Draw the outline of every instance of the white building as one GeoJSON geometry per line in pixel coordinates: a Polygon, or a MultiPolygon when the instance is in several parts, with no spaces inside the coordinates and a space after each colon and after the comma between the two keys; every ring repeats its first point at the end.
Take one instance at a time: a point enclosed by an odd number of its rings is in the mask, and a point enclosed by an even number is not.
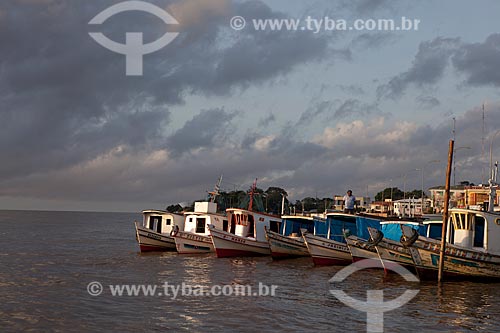
{"type": "MultiPolygon", "coordinates": [[[[366,211],[370,210],[370,207],[371,201],[370,197],[360,197],[356,196],[356,206],[359,210],[366,211]]],[[[345,196],[335,195],[334,198],[333,207],[331,207],[335,210],[339,211],[343,210],[344,201],[343,198],[345,196]]]]}
{"type": "MultiPolygon", "coordinates": [[[[393,211],[396,216],[406,217],[421,216],[422,214],[422,203],[421,199],[409,198],[411,199],[403,199],[394,201],[393,206],[393,211]]],[[[424,210],[430,207],[431,201],[427,199],[424,202],[424,210]]]]}

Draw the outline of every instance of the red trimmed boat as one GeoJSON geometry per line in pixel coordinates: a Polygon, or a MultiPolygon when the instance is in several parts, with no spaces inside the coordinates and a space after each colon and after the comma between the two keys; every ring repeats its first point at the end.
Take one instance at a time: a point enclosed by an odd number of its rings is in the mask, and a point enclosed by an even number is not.
{"type": "Polygon", "coordinates": [[[248,209],[230,208],[226,210],[230,228],[226,231],[213,225],[209,225],[209,229],[211,237],[217,257],[231,257],[254,256],[270,255],[270,248],[266,238],[266,228],[272,231],[278,232],[282,222],[279,216],[258,212],[252,211],[256,185],[255,181],[249,194],[249,199],[248,209]]]}

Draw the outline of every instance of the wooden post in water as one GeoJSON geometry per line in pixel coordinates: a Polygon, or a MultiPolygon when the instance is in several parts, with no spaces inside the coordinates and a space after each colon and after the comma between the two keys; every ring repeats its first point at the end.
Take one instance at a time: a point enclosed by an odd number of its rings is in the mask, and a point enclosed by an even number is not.
{"type": "Polygon", "coordinates": [[[442,234],[440,254],[438,272],[438,282],[441,282],[443,277],[444,261],[446,247],[447,227],[448,220],[449,216],[449,210],[450,188],[450,182],[452,166],[454,146],[454,140],[450,140],[449,145],[448,162],[447,167],[446,180],[444,200],[444,207],[442,229],[442,234]]]}

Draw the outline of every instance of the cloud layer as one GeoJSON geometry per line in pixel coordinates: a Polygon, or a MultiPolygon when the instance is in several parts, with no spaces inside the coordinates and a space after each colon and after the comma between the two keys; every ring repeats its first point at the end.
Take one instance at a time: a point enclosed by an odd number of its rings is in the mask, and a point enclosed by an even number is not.
{"type": "MultiPolygon", "coordinates": [[[[120,202],[120,209],[139,210],[137,203],[172,203],[203,198],[220,174],[224,174],[227,189],[244,188],[257,177],[261,187],[282,186],[295,198],[316,194],[326,196],[352,188],[360,195],[392,184],[401,188],[402,176],[409,173],[409,186],[420,186],[418,175],[411,173],[434,159],[444,160],[451,131],[450,119],[440,118],[429,124],[394,116],[383,107],[402,99],[410,92],[419,107],[442,112],[446,100],[431,91],[445,80],[449,71],[461,79],[460,86],[499,88],[500,34],[490,33],[483,41],[472,43],[455,36],[438,36],[420,42],[409,68],[395,67],[385,79],[370,79],[362,72],[357,80],[344,74],[342,66],[357,66],[355,52],[373,52],[398,40],[392,35],[381,33],[336,36],[295,31],[285,32],[244,30],[236,32],[229,29],[228,22],[232,15],[243,15],[247,18],[287,18],[289,14],[261,1],[150,1],[170,12],[181,23],[173,29],[181,33],[169,47],[144,57],[144,77],[124,77],[125,58],[101,47],[88,36],[88,31],[102,31],[111,39],[124,42],[124,31],[143,31],[146,41],[154,40],[166,31],[162,22],[147,15],[124,13],[97,27],[89,27],[87,22],[99,12],[115,2],[86,2],[48,0],[0,3],[0,143],[0,198],[86,202],[120,202]],[[321,91],[302,93],[307,105],[289,117],[286,110],[254,111],[246,92],[256,100],[287,100],[277,91],[290,87],[313,85],[327,67],[341,83],[322,86],[321,91]],[[187,109],[196,99],[210,103],[187,109]],[[174,114],[183,108],[189,116],[174,114]]],[[[477,107],[457,116],[457,144],[472,147],[459,152],[460,179],[478,180],[477,163],[486,163],[481,157],[481,110],[477,107]]],[[[387,1],[350,1],[342,4],[343,11],[365,15],[374,12],[396,11],[395,6],[387,1]]],[[[500,107],[493,101],[487,106],[488,134],[500,125],[500,107]]],[[[426,173],[428,183],[435,184],[443,181],[444,165],[432,165],[426,173]]]]}

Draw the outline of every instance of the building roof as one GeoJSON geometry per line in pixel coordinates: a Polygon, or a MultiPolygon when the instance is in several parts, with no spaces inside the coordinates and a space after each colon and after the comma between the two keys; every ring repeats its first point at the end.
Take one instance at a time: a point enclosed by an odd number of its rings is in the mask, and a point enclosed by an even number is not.
{"type": "MultiPolygon", "coordinates": [[[[450,190],[464,190],[464,189],[469,186],[461,185],[457,185],[453,186],[450,186],[450,190]]],[[[434,190],[445,190],[445,186],[443,185],[439,185],[441,186],[437,186],[431,187],[430,186],[429,191],[434,190]]]]}

